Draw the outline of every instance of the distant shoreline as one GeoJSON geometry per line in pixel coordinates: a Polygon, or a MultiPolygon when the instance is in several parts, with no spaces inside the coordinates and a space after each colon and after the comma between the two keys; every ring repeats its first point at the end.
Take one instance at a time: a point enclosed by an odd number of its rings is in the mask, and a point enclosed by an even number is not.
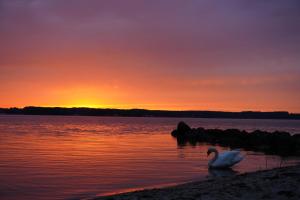
{"type": "Polygon", "coordinates": [[[92,108],[75,108],[53,107],[38,107],[28,106],[30,107],[18,108],[0,108],[0,114],[15,115],[52,115],[75,116],[108,116],[131,117],[159,117],[182,118],[216,118],[239,119],[285,119],[300,120],[300,114],[296,114],[283,111],[266,112],[254,111],[231,112],[219,111],[178,111],[158,110],[136,109],[126,109],[92,108]]]}

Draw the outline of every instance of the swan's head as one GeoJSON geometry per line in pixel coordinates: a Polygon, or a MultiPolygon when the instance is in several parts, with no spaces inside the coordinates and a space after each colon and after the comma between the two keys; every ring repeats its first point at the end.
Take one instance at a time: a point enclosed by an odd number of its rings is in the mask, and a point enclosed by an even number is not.
{"type": "Polygon", "coordinates": [[[209,147],[207,152],[207,156],[211,155],[210,154],[210,153],[215,152],[216,152],[216,149],[213,147],[209,147]]]}

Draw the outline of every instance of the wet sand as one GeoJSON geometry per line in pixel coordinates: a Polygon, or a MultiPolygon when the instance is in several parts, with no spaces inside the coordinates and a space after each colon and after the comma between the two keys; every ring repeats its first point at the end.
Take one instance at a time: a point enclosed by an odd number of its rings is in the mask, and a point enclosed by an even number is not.
{"type": "Polygon", "coordinates": [[[204,181],[187,183],[185,184],[171,187],[156,189],[145,190],[120,194],[116,195],[96,198],[96,200],[134,200],[143,199],[147,200],[151,199],[174,200],[216,200],[223,199],[228,200],[241,199],[245,200],[262,199],[268,199],[283,200],[285,199],[300,200],[300,165],[297,166],[287,167],[255,172],[247,173],[239,175],[227,177],[222,177],[212,178],[204,181]]]}

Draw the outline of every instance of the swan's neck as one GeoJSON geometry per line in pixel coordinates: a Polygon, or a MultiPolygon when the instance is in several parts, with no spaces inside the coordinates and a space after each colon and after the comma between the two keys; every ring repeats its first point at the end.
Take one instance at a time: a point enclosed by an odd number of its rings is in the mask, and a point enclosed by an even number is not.
{"type": "Polygon", "coordinates": [[[212,151],[214,154],[214,155],[213,159],[209,162],[209,166],[213,166],[211,165],[217,160],[218,156],[218,154],[219,154],[217,150],[216,149],[212,151]]]}

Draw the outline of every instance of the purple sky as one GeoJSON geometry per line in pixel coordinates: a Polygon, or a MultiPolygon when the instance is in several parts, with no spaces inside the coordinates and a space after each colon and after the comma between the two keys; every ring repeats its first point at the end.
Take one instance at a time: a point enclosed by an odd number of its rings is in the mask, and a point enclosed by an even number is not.
{"type": "Polygon", "coordinates": [[[230,0],[226,1],[202,0],[193,1],[173,0],[109,0],[105,1],[87,0],[0,0],[0,86],[1,98],[0,107],[35,105],[48,106],[139,107],[157,109],[256,110],[286,110],[300,113],[300,0],[230,0]]]}

